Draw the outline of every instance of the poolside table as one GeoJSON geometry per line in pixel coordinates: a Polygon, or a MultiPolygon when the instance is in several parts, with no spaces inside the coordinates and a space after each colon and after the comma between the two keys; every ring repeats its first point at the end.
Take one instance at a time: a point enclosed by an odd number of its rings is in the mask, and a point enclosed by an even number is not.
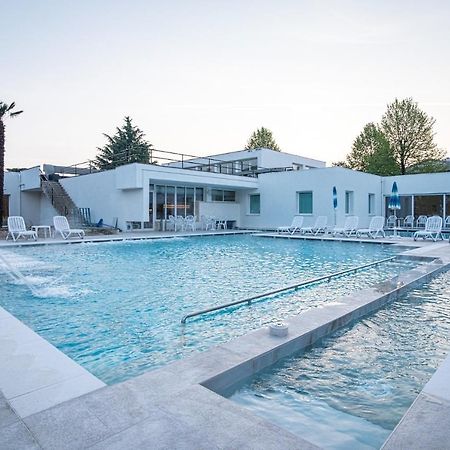
{"type": "Polygon", "coordinates": [[[48,237],[51,237],[51,227],[47,225],[39,225],[35,226],[32,226],[31,229],[36,232],[37,235],[39,235],[39,230],[41,230],[41,228],[44,232],[44,237],[47,238],[47,231],[48,233],[48,237]]]}

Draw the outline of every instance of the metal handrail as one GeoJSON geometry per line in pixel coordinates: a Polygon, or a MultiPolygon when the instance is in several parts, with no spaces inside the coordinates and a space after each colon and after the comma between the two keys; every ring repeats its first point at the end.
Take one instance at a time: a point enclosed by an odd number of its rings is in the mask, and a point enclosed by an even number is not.
{"type": "Polygon", "coordinates": [[[394,260],[397,256],[387,258],[338,272],[310,279],[305,281],[262,293],[248,298],[235,301],[202,310],[187,314],[181,318],[181,323],[185,324],[187,319],[219,310],[245,303],[251,304],[252,301],[277,294],[285,291],[292,290],[325,280],[329,281],[333,278],[337,277],[373,266],[386,262],[394,260]]]}

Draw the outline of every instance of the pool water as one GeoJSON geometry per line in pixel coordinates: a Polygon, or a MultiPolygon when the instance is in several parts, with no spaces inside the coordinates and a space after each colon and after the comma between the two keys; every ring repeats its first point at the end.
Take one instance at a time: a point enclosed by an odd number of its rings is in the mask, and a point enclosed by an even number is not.
{"type": "Polygon", "coordinates": [[[158,240],[24,247],[2,252],[11,264],[23,271],[29,283],[33,283],[34,295],[25,284],[12,283],[6,272],[0,270],[0,304],[50,342],[105,382],[111,384],[137,375],[145,371],[259,328],[276,317],[286,317],[333,301],[340,296],[368,286],[412,267],[412,262],[395,261],[304,289],[279,295],[244,306],[232,308],[191,320],[183,326],[180,322],[183,315],[204,308],[242,298],[313,277],[335,272],[394,255],[398,250],[388,245],[272,239],[250,236],[213,236],[158,240]]]}
{"type": "Polygon", "coordinates": [[[321,447],[331,449],[379,449],[420,391],[450,350],[450,272],[441,275],[422,287],[411,292],[372,315],[323,339],[321,343],[304,353],[287,359],[254,378],[231,395],[231,399],[258,414],[321,447]]]}

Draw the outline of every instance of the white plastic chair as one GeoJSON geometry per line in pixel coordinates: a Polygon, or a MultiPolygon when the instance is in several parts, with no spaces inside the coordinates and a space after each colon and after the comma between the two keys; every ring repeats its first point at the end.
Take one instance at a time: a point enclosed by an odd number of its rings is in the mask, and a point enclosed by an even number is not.
{"type": "Polygon", "coordinates": [[[378,237],[379,233],[380,234],[384,237],[385,237],[384,227],[385,219],[383,216],[376,216],[372,218],[368,228],[364,229],[359,229],[356,233],[357,237],[360,237],[365,234],[369,237],[374,238],[378,237]]]}
{"type": "Polygon", "coordinates": [[[195,217],[192,215],[187,215],[189,216],[186,216],[184,221],[184,225],[186,232],[189,228],[193,231],[195,231],[196,230],[196,226],[195,217]]]}
{"type": "Polygon", "coordinates": [[[343,227],[335,227],[332,231],[332,235],[335,236],[338,234],[341,234],[349,238],[352,234],[356,234],[359,221],[359,217],[357,216],[350,216],[346,218],[346,219],[343,227]]]}
{"type": "Polygon", "coordinates": [[[423,227],[426,225],[427,220],[427,216],[425,215],[420,215],[417,220],[416,223],[416,225],[418,228],[423,227]]]}
{"type": "Polygon", "coordinates": [[[182,216],[177,216],[175,219],[175,231],[179,231],[178,230],[184,231],[185,229],[185,218],[182,216]]]}
{"type": "Polygon", "coordinates": [[[403,220],[403,226],[404,228],[409,227],[411,227],[411,229],[414,225],[414,216],[412,215],[407,215],[403,220]]]}
{"type": "Polygon", "coordinates": [[[174,216],[173,215],[169,215],[166,224],[166,231],[176,231],[176,220],[174,216]]]}
{"type": "Polygon", "coordinates": [[[447,216],[444,222],[444,228],[448,229],[449,227],[450,229],[450,216],[447,216]]]}
{"type": "Polygon", "coordinates": [[[227,223],[226,219],[225,219],[221,218],[223,219],[218,219],[216,225],[216,229],[218,230],[222,228],[224,230],[228,229],[227,228],[227,223]]]}
{"type": "Polygon", "coordinates": [[[55,232],[55,236],[57,233],[61,234],[62,238],[65,239],[69,238],[72,235],[78,235],[79,238],[84,238],[85,234],[84,230],[80,229],[71,229],[67,220],[66,216],[54,216],[53,221],[55,232]]]}
{"type": "Polygon", "coordinates": [[[35,231],[27,230],[24,220],[22,216],[10,216],[7,221],[8,229],[8,233],[6,237],[6,240],[11,236],[14,242],[21,237],[26,238],[30,237],[37,241],[37,234],[35,231]]]}
{"type": "Polygon", "coordinates": [[[386,226],[389,228],[395,228],[397,225],[397,217],[394,215],[390,215],[387,220],[386,222],[386,226]]]}
{"type": "Polygon", "coordinates": [[[205,231],[209,230],[207,229],[214,230],[216,229],[216,219],[211,217],[206,217],[205,227],[205,231]]]}
{"type": "Polygon", "coordinates": [[[327,228],[327,223],[328,219],[327,216],[317,216],[316,220],[314,225],[309,227],[303,227],[299,230],[302,234],[306,234],[308,233],[313,235],[317,235],[319,233],[325,233],[327,228]]]}
{"type": "Polygon", "coordinates": [[[420,230],[414,233],[414,242],[420,237],[424,239],[430,237],[435,243],[439,237],[443,240],[442,229],[442,225],[443,221],[441,216],[434,216],[427,218],[424,230],[420,230]]]}
{"type": "Polygon", "coordinates": [[[277,228],[277,232],[280,233],[288,233],[293,234],[297,231],[301,231],[300,230],[303,224],[303,220],[304,220],[303,216],[294,216],[294,217],[290,226],[282,226],[277,228]]]}

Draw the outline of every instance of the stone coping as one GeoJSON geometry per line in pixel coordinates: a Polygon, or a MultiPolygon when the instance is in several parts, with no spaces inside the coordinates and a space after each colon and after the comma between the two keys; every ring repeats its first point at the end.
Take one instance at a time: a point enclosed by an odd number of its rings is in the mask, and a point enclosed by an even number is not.
{"type": "Polygon", "coordinates": [[[32,330],[0,306],[0,389],[17,414],[22,418],[46,409],[62,402],[79,396],[105,386],[105,384],[32,330]]]}
{"type": "Polygon", "coordinates": [[[70,238],[65,240],[61,238],[41,238],[36,241],[32,240],[20,240],[15,241],[9,240],[0,241],[0,248],[6,248],[28,246],[57,245],[65,244],[86,243],[115,242],[138,241],[161,239],[167,239],[193,237],[214,236],[218,236],[244,234],[255,234],[255,231],[243,230],[212,230],[214,231],[190,232],[140,232],[138,233],[126,232],[119,235],[115,234],[111,235],[97,235],[87,236],[83,239],[77,238],[70,238]]]}
{"type": "MultiPolygon", "coordinates": [[[[260,329],[223,344],[118,384],[102,388],[25,417],[23,421],[35,441],[43,448],[95,448],[99,449],[146,448],[187,448],[191,449],[213,448],[276,449],[285,448],[312,449],[316,446],[256,416],[222,396],[234,384],[277,362],[282,358],[302,350],[322,337],[392,301],[407,290],[425,282],[438,273],[448,269],[450,265],[450,257],[448,243],[430,247],[421,255],[417,248],[406,253],[412,256],[427,256],[435,259],[376,286],[339,299],[331,305],[312,309],[288,319],[289,333],[287,337],[274,337],[269,334],[267,328],[260,329]]],[[[448,428],[443,432],[448,438],[450,433],[448,428]]],[[[0,449],[3,444],[0,432],[0,449]]]]}

